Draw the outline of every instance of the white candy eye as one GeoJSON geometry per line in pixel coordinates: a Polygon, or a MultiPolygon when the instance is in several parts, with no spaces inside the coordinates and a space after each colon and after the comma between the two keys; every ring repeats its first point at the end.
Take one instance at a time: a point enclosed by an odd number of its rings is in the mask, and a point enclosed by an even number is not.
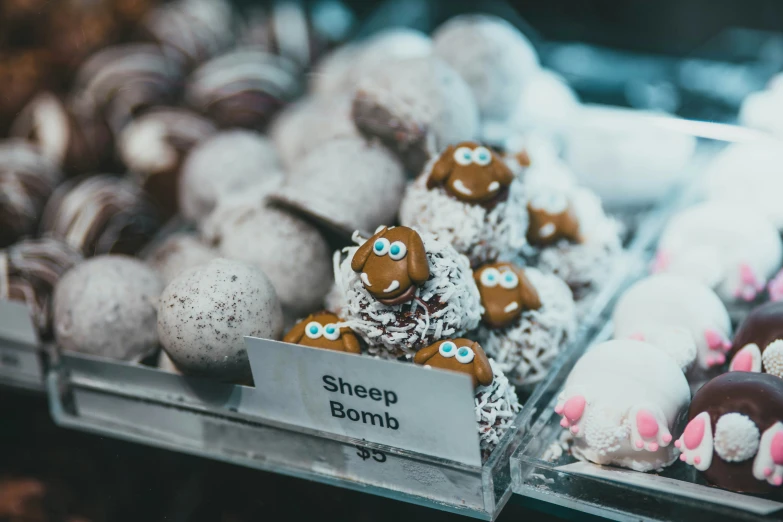
{"type": "Polygon", "coordinates": [[[463,364],[467,364],[473,361],[475,355],[473,350],[469,347],[464,346],[457,349],[456,359],[459,363],[463,364]]]}
{"type": "Polygon", "coordinates": [[[483,147],[478,147],[472,151],[472,161],[477,164],[481,166],[485,166],[490,163],[492,159],[491,152],[487,148],[482,146],[483,147]]]}
{"type": "Polygon", "coordinates": [[[390,245],[389,250],[389,257],[393,260],[397,261],[402,259],[406,256],[407,252],[407,248],[405,244],[400,241],[396,241],[390,245]]]}
{"type": "Polygon", "coordinates": [[[451,341],[446,341],[441,344],[439,348],[439,352],[442,356],[447,358],[454,357],[458,351],[456,345],[451,341]]]}
{"type": "Polygon", "coordinates": [[[460,147],[456,149],[453,157],[456,162],[460,165],[465,166],[471,164],[473,161],[473,152],[470,148],[466,147],[460,147]]]}
{"type": "Polygon", "coordinates": [[[324,334],[323,327],[320,323],[313,321],[308,323],[305,328],[305,332],[308,337],[312,339],[318,339],[324,334]]]}
{"type": "Polygon", "coordinates": [[[385,238],[380,238],[375,241],[373,247],[373,251],[376,255],[381,256],[385,255],[388,253],[390,246],[390,242],[385,238]]]}
{"type": "Polygon", "coordinates": [[[519,280],[517,274],[511,270],[507,270],[500,274],[500,280],[499,282],[500,286],[506,289],[512,289],[518,287],[519,280]]]}
{"type": "Polygon", "coordinates": [[[531,201],[531,206],[536,209],[545,211],[550,214],[558,214],[564,212],[568,206],[568,201],[564,194],[550,191],[535,195],[531,201]]]}
{"type": "Polygon", "coordinates": [[[487,268],[481,273],[480,280],[482,286],[489,287],[495,287],[500,282],[501,276],[498,270],[494,268],[487,268]]]}
{"type": "Polygon", "coordinates": [[[326,339],[331,341],[335,341],[340,338],[340,330],[334,323],[330,323],[323,327],[323,335],[326,339]]]}

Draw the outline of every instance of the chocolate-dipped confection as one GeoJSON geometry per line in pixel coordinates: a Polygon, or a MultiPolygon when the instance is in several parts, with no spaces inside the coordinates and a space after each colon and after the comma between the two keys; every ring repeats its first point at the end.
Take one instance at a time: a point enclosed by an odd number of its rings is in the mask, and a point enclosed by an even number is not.
{"type": "Polygon", "coordinates": [[[194,71],[188,80],[186,91],[186,99],[192,107],[211,118],[221,127],[241,127],[253,129],[264,129],[276,112],[299,95],[302,89],[300,72],[295,64],[286,58],[260,50],[248,48],[237,50],[210,60],[194,71]]]}
{"type": "Polygon", "coordinates": [[[158,345],[157,324],[158,298],[163,289],[163,284],[156,272],[140,261],[126,256],[104,255],[87,260],[65,273],[55,288],[53,302],[54,333],[58,346],[64,351],[72,351],[130,361],[139,361],[156,350],[158,345]]]}
{"type": "Polygon", "coordinates": [[[170,235],[146,254],[145,261],[158,272],[166,285],[183,272],[188,269],[205,264],[213,259],[220,257],[217,251],[204,243],[195,233],[187,232],[179,232],[170,235]]]}
{"type": "Polygon", "coordinates": [[[783,496],[783,407],[783,380],[770,374],[744,372],[732,372],[716,377],[703,386],[694,396],[688,414],[689,422],[682,437],[675,443],[681,452],[680,459],[698,469],[710,483],[722,488],[745,493],[768,494],[777,497],[783,496]]]}
{"type": "Polygon", "coordinates": [[[48,92],[42,92],[30,101],[20,113],[13,123],[11,130],[12,135],[24,139],[36,145],[41,152],[61,167],[66,173],[75,174],[95,171],[107,165],[112,156],[112,133],[101,116],[90,110],[80,110],[65,103],[55,95],[48,92]]]}
{"type": "Polygon", "coordinates": [[[165,105],[173,99],[179,87],[180,71],[177,65],[163,54],[159,47],[153,44],[124,44],[108,47],[92,55],[80,68],[75,82],[73,102],[79,110],[94,111],[103,114],[114,133],[118,134],[131,119],[152,106],[165,105]]]}
{"type": "Polygon", "coordinates": [[[55,63],[69,76],[92,53],[116,41],[120,35],[120,25],[116,17],[110,0],[60,0],[48,16],[45,36],[48,48],[51,52],[55,63]]]}
{"type": "Polygon", "coordinates": [[[767,303],[756,308],[749,313],[736,332],[729,356],[730,360],[730,371],[758,372],[762,371],[783,378],[783,301],[767,303]]]}
{"type": "Polygon", "coordinates": [[[39,50],[7,51],[0,48],[0,82],[3,92],[0,98],[0,135],[4,134],[8,126],[19,111],[34,95],[37,90],[47,87],[49,82],[49,67],[50,57],[47,51],[39,50]]]}
{"type": "Polygon", "coordinates": [[[150,240],[160,226],[159,215],[140,187],[129,180],[109,175],[99,175],[91,177],[71,180],[59,186],[46,205],[41,223],[41,232],[62,240],[86,256],[110,253],[135,254],[150,240]]]}
{"type": "Polygon", "coordinates": [[[351,329],[343,325],[341,320],[337,315],[324,311],[310,315],[296,324],[283,338],[284,342],[311,347],[357,354],[362,353],[358,339],[351,329]]]}
{"type": "Polygon", "coordinates": [[[398,154],[407,167],[413,172],[420,172],[430,158],[451,144],[475,138],[479,132],[479,113],[474,97],[464,80],[444,61],[432,57],[424,57],[390,62],[387,66],[374,69],[359,80],[353,104],[353,117],[357,127],[366,135],[376,137],[398,154]]]}
{"type": "Polygon", "coordinates": [[[252,188],[279,182],[281,175],[281,170],[274,147],[267,138],[255,132],[243,130],[231,130],[218,133],[195,146],[185,160],[179,185],[178,201],[181,212],[185,218],[198,222],[206,218],[223,198],[236,194],[241,194],[252,188]]]}
{"type": "Polygon", "coordinates": [[[41,338],[48,337],[51,327],[50,304],[51,295],[56,284],[64,273],[82,260],[82,256],[64,243],[55,239],[45,238],[22,241],[0,251],[0,300],[15,300],[25,302],[30,310],[32,318],[41,338]]]}
{"type": "Polygon", "coordinates": [[[46,201],[63,177],[60,170],[50,161],[29,144],[18,140],[0,141],[0,247],[8,245],[22,237],[34,233],[46,201]]]}
{"type": "Polygon", "coordinates": [[[166,55],[188,69],[196,66],[222,53],[233,44],[234,13],[231,3],[225,0],[176,0],[149,11],[143,19],[143,30],[152,39],[160,44],[166,55]]]}
{"type": "Polygon", "coordinates": [[[118,139],[119,154],[123,162],[129,169],[133,177],[146,191],[157,205],[163,215],[172,215],[178,211],[178,196],[181,168],[185,157],[194,146],[216,132],[216,128],[206,119],[185,109],[166,108],[153,110],[134,120],[124,128],[118,139]]]}
{"type": "Polygon", "coordinates": [[[469,339],[460,338],[442,340],[420,350],[414,355],[414,363],[440,369],[464,373],[470,376],[474,387],[491,385],[493,378],[493,372],[487,357],[479,343],[469,339]]]}

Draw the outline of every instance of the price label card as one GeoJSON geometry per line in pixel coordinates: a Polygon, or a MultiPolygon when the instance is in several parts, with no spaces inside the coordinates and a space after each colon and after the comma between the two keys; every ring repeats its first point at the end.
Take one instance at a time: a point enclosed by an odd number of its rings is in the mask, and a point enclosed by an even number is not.
{"type": "MultiPolygon", "coordinates": [[[[410,364],[247,337],[246,342],[255,385],[255,389],[243,395],[241,409],[246,413],[277,421],[401,448],[474,466],[481,466],[477,425],[474,409],[474,394],[470,378],[459,373],[432,370],[410,364]]],[[[383,457],[370,453],[369,458],[377,461],[383,457]]]]}
{"type": "Polygon", "coordinates": [[[0,339],[4,339],[16,343],[32,346],[39,346],[38,338],[27,304],[15,301],[0,300],[0,339]]]}

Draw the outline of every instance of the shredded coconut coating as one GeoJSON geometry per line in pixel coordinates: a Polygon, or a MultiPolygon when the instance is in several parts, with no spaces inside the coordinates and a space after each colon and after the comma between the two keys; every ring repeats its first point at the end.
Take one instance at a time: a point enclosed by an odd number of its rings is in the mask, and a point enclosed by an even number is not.
{"type": "Polygon", "coordinates": [[[513,421],[516,415],[522,408],[514,388],[510,383],[499,366],[493,359],[488,358],[493,371],[493,381],[490,385],[477,388],[475,399],[475,409],[479,432],[482,460],[486,460],[505,434],[508,429],[513,428],[513,421]]]}
{"type": "MultiPolygon", "coordinates": [[[[358,247],[345,247],[342,255],[336,254],[334,261],[336,291],[332,291],[326,300],[331,310],[339,312],[347,325],[363,338],[375,354],[382,356],[383,351],[394,357],[413,353],[441,339],[458,337],[477,327],[481,317],[480,295],[474,281],[468,259],[459,253],[448,243],[437,239],[432,235],[418,231],[424,243],[430,269],[430,278],[425,284],[418,288],[414,300],[394,307],[380,304],[364,287],[358,274],[351,269],[351,260],[358,247]]],[[[355,232],[353,239],[360,246],[364,241],[355,232]]]]}
{"type": "Polygon", "coordinates": [[[527,243],[528,214],[526,208],[526,197],[523,183],[516,179],[510,186],[507,200],[498,204],[489,210],[479,205],[465,203],[451,196],[441,186],[430,191],[426,185],[432,168],[439,157],[435,157],[428,164],[419,178],[408,186],[400,208],[400,220],[403,225],[419,229],[435,235],[441,240],[451,243],[459,253],[466,255],[473,266],[498,260],[512,260],[527,243]]]}
{"type": "Polygon", "coordinates": [[[577,325],[575,306],[570,289],[561,279],[532,268],[525,268],[525,274],[538,292],[542,305],[538,310],[526,310],[513,325],[500,329],[493,329],[482,325],[479,331],[479,342],[489,357],[494,358],[498,367],[507,374],[514,384],[527,386],[541,381],[546,375],[548,370],[567,342],[574,337],[577,325]]]}

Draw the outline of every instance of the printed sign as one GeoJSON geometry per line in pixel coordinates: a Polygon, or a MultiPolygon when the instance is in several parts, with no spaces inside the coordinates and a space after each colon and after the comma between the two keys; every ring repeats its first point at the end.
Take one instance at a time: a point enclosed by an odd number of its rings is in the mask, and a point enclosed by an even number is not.
{"type": "MultiPolygon", "coordinates": [[[[434,370],[408,364],[255,338],[245,337],[255,385],[255,389],[241,400],[244,412],[268,419],[395,447],[476,466],[481,466],[478,435],[474,406],[474,394],[470,377],[456,373],[434,370]]],[[[370,453],[368,458],[377,461],[383,457],[370,453]]]]}
{"type": "Polygon", "coordinates": [[[37,346],[38,342],[37,333],[33,324],[28,307],[25,303],[14,301],[0,300],[0,338],[17,343],[26,345],[37,346]]]}

